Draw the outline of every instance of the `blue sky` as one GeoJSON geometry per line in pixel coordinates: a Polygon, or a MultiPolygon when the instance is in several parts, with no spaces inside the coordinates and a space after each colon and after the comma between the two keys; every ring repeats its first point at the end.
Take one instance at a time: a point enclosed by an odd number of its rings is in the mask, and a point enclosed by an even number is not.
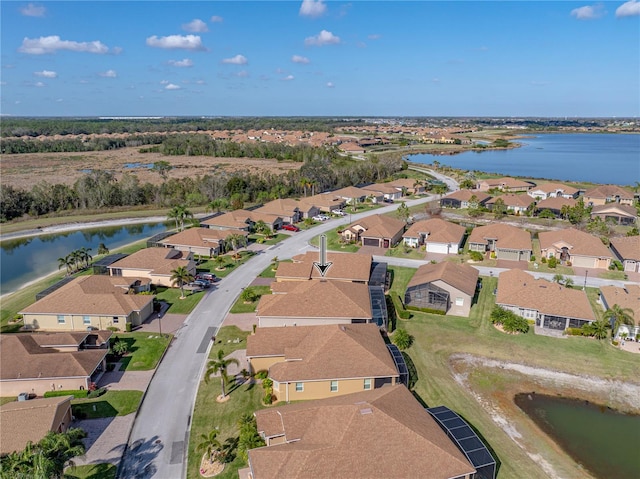
{"type": "Polygon", "coordinates": [[[640,116],[640,0],[607,2],[539,1],[404,2],[307,0],[303,1],[220,2],[208,1],[17,2],[1,1],[1,114],[6,115],[48,116],[275,115],[426,116],[640,116]]]}

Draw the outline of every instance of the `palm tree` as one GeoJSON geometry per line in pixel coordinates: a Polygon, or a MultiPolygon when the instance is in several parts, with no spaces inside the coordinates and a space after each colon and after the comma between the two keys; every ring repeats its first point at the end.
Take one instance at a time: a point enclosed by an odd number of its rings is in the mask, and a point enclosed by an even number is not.
{"type": "Polygon", "coordinates": [[[274,257],[273,257],[271,261],[272,271],[276,271],[278,267],[279,261],[278,257],[276,256],[274,257]]]}
{"type": "Polygon", "coordinates": [[[181,290],[181,295],[180,299],[185,299],[184,290],[184,284],[188,283],[194,280],[193,274],[184,266],[180,266],[173,270],[171,270],[172,275],[170,279],[172,284],[177,283],[181,290]]]}
{"type": "Polygon", "coordinates": [[[572,288],[574,284],[574,280],[573,279],[569,277],[565,277],[564,281],[564,285],[565,287],[570,289],[572,288]]]}
{"type": "Polygon", "coordinates": [[[247,240],[245,236],[240,234],[235,233],[230,235],[226,238],[226,240],[231,246],[234,251],[234,252],[241,247],[246,246],[247,240]]]}
{"type": "Polygon", "coordinates": [[[561,274],[558,273],[554,275],[552,279],[552,282],[560,284],[562,284],[565,278],[563,278],[565,277],[561,274]]]}
{"type": "Polygon", "coordinates": [[[78,253],[82,262],[86,265],[84,266],[88,268],[89,264],[89,262],[94,258],[89,253],[90,250],[91,252],[91,248],[88,248],[84,247],[79,250],[78,249],[78,253]]]}
{"type": "Polygon", "coordinates": [[[109,250],[105,244],[104,243],[100,243],[98,246],[97,255],[109,254],[109,250]]]}
{"type": "Polygon", "coordinates": [[[215,259],[214,260],[217,266],[216,269],[220,271],[226,269],[224,265],[225,265],[226,261],[224,256],[219,254],[215,257],[215,259]]]}
{"type": "Polygon", "coordinates": [[[208,434],[201,434],[200,438],[201,440],[196,447],[196,451],[201,452],[208,455],[210,463],[213,463],[216,456],[222,446],[220,442],[217,438],[218,431],[213,430],[208,434]]]}
{"type": "Polygon", "coordinates": [[[254,226],[255,232],[264,235],[265,237],[269,237],[271,235],[272,231],[270,227],[262,220],[258,220],[255,224],[254,226]]]}
{"type": "Polygon", "coordinates": [[[175,207],[171,208],[167,214],[167,219],[171,220],[172,218],[175,222],[175,228],[178,229],[179,227],[180,211],[180,207],[178,206],[173,206],[175,207]]]}
{"type": "Polygon", "coordinates": [[[77,428],[73,428],[63,433],[59,433],[49,432],[38,444],[44,456],[53,463],[55,474],[47,477],[61,477],[65,467],[72,464],[71,458],[85,454],[85,447],[81,441],[86,435],[82,429],[77,428]]]}
{"type": "Polygon", "coordinates": [[[206,211],[208,211],[220,213],[221,209],[225,209],[227,208],[229,203],[227,199],[225,198],[217,198],[212,201],[208,203],[206,207],[206,211]]]}
{"type": "Polygon", "coordinates": [[[66,267],[67,273],[67,275],[69,275],[71,271],[71,267],[73,263],[72,263],[70,258],[68,254],[67,256],[58,258],[59,269],[61,269],[63,266],[66,267]]]}
{"type": "Polygon", "coordinates": [[[234,364],[239,365],[239,361],[234,358],[224,359],[224,351],[220,349],[217,354],[217,359],[209,361],[208,368],[205,373],[205,382],[208,383],[211,375],[220,374],[221,378],[222,399],[226,397],[225,385],[229,383],[230,379],[227,373],[227,369],[230,364],[234,364]]]}
{"type": "Polygon", "coordinates": [[[71,262],[74,266],[75,271],[79,271],[79,264],[81,261],[81,255],[79,251],[80,250],[75,250],[70,253],[69,254],[68,256],[71,262]]]}
{"type": "Polygon", "coordinates": [[[596,339],[601,340],[607,337],[607,322],[604,320],[599,320],[592,323],[592,327],[591,329],[593,334],[596,339]]]}
{"type": "Polygon", "coordinates": [[[603,319],[608,320],[612,331],[612,337],[615,336],[615,333],[622,324],[625,324],[633,326],[635,324],[634,319],[634,311],[630,308],[622,308],[619,304],[615,304],[608,308],[603,315],[603,319]]]}

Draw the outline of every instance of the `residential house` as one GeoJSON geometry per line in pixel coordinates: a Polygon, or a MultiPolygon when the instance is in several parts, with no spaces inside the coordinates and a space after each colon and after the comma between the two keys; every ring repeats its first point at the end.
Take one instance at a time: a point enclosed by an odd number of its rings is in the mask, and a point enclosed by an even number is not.
{"type": "Polygon", "coordinates": [[[367,191],[369,196],[373,196],[374,202],[379,202],[383,200],[400,200],[403,196],[402,189],[399,189],[392,185],[388,183],[377,183],[361,187],[361,189],[367,191]]]}
{"type": "Polygon", "coordinates": [[[260,410],[255,412],[258,431],[267,445],[249,450],[249,468],[252,479],[291,479],[336,477],[358,479],[377,479],[419,477],[435,479],[473,479],[476,469],[407,388],[400,384],[357,393],[260,410]]]}
{"type": "Polygon", "coordinates": [[[574,228],[539,233],[539,238],[541,251],[541,255],[546,258],[554,257],[563,264],[570,263],[571,266],[587,268],[608,269],[613,258],[613,254],[602,242],[598,237],[574,228]]]}
{"type": "Polygon", "coordinates": [[[609,203],[604,205],[599,205],[593,206],[591,213],[591,218],[598,217],[607,222],[614,222],[621,225],[634,225],[637,221],[638,213],[635,207],[630,205],[615,203],[609,203]]]}
{"type": "Polygon", "coordinates": [[[407,245],[413,247],[418,247],[424,245],[426,252],[445,254],[457,254],[463,243],[466,229],[460,225],[436,218],[416,222],[411,225],[403,235],[403,242],[407,245]]]}
{"type": "Polygon", "coordinates": [[[632,236],[628,237],[615,237],[611,238],[610,243],[611,249],[616,256],[618,260],[622,262],[624,271],[629,272],[640,272],[640,236],[632,236]]]}
{"type": "Polygon", "coordinates": [[[302,281],[323,278],[327,280],[355,282],[356,283],[368,284],[372,269],[372,259],[371,255],[329,252],[327,252],[327,262],[332,264],[325,271],[323,275],[315,265],[320,259],[318,253],[314,252],[307,252],[302,254],[294,256],[291,262],[279,262],[276,274],[276,281],[302,281]]]}
{"type": "Polygon", "coordinates": [[[633,193],[616,185],[603,185],[587,190],[584,194],[584,200],[585,206],[594,206],[603,205],[609,203],[619,203],[619,204],[632,206],[633,204],[634,197],[633,193]]]}
{"type": "Polygon", "coordinates": [[[632,339],[636,339],[640,333],[640,285],[636,284],[627,284],[623,287],[609,285],[600,287],[599,297],[599,301],[605,311],[616,305],[620,306],[623,309],[631,310],[634,322],[633,326],[624,324],[620,325],[615,335],[618,337],[626,333],[626,337],[632,339]]]}
{"type": "Polygon", "coordinates": [[[338,147],[340,150],[350,154],[363,154],[366,150],[361,146],[355,142],[347,142],[339,144],[338,147]]]}
{"type": "Polygon", "coordinates": [[[312,280],[305,281],[284,281],[272,283],[271,287],[274,294],[261,296],[256,312],[260,327],[332,324],[344,324],[373,322],[373,318],[369,287],[365,284],[342,281],[312,280]]]}
{"type": "Polygon", "coordinates": [[[464,190],[459,190],[441,198],[440,203],[441,207],[446,208],[463,208],[465,209],[470,207],[484,206],[487,201],[491,199],[491,196],[482,192],[463,189],[464,190]]]}
{"type": "Polygon", "coordinates": [[[0,335],[0,388],[3,396],[18,396],[21,392],[42,397],[46,391],[89,389],[91,383],[96,382],[106,368],[106,356],[109,352],[108,343],[112,333],[108,330],[99,332],[71,333],[21,333],[0,335]]]}
{"type": "Polygon", "coordinates": [[[559,332],[571,328],[579,328],[596,320],[585,291],[566,287],[543,279],[536,279],[531,275],[519,269],[513,269],[500,273],[496,297],[496,304],[528,320],[535,320],[536,327],[559,332]]]}
{"type": "Polygon", "coordinates": [[[416,179],[410,178],[401,178],[388,182],[387,184],[392,186],[401,191],[406,192],[406,194],[417,195],[424,194],[426,190],[425,186],[423,185],[422,181],[416,179]]]}
{"type": "Polygon", "coordinates": [[[483,253],[488,252],[495,253],[495,257],[500,260],[529,261],[532,254],[532,248],[531,237],[529,232],[511,225],[499,223],[495,223],[475,228],[468,239],[469,250],[483,253]]]}
{"type": "Polygon", "coordinates": [[[247,235],[246,231],[227,229],[193,228],[189,228],[163,239],[157,242],[158,244],[181,251],[187,255],[191,253],[203,256],[213,257],[224,253],[226,249],[227,238],[232,235],[240,234],[246,237],[247,235]]]}
{"type": "Polygon", "coordinates": [[[318,399],[378,388],[387,385],[398,383],[400,376],[394,360],[383,339],[379,328],[373,324],[327,325],[287,327],[259,328],[247,338],[247,359],[249,363],[249,371],[253,373],[262,370],[268,371],[268,377],[273,380],[273,392],[278,401],[292,401],[318,399]]]}
{"type": "Polygon", "coordinates": [[[202,222],[203,226],[214,229],[234,229],[248,232],[252,232],[256,223],[261,220],[274,231],[281,229],[283,223],[283,219],[276,215],[268,214],[255,210],[253,211],[241,209],[231,211],[208,219],[202,222]]]}
{"type": "Polygon", "coordinates": [[[503,195],[494,197],[486,202],[486,206],[490,209],[493,210],[495,204],[498,199],[501,199],[506,207],[507,212],[516,215],[524,215],[534,202],[536,201],[528,195],[516,194],[505,194],[503,195]]]}
{"type": "Polygon", "coordinates": [[[379,214],[366,217],[349,225],[342,231],[341,235],[345,241],[360,243],[364,246],[372,246],[382,248],[389,248],[394,246],[401,240],[406,225],[403,221],[389,216],[379,214]]]}
{"type": "Polygon", "coordinates": [[[340,210],[345,206],[346,202],[343,198],[337,196],[330,192],[318,194],[308,197],[302,197],[299,201],[302,206],[307,212],[304,217],[312,217],[316,215],[320,212],[330,213],[334,210],[340,210]],[[317,208],[318,211],[313,211],[313,208],[317,208]]]}
{"type": "Polygon", "coordinates": [[[352,205],[360,203],[363,203],[368,195],[372,194],[372,192],[357,187],[351,186],[343,188],[330,192],[334,196],[342,199],[348,204],[352,205]]]}
{"type": "Polygon", "coordinates": [[[299,208],[299,205],[297,200],[289,198],[279,199],[271,201],[252,211],[252,213],[259,213],[264,214],[278,218],[281,218],[283,222],[292,224],[301,221],[303,216],[299,208]]]}
{"type": "Polygon", "coordinates": [[[488,191],[496,189],[498,190],[512,192],[526,192],[534,188],[536,185],[532,183],[508,177],[505,177],[496,179],[493,178],[480,180],[477,185],[477,189],[480,191],[488,191]]]}
{"type": "Polygon", "coordinates": [[[557,198],[576,199],[579,193],[578,189],[563,184],[555,183],[543,183],[535,186],[526,193],[537,201],[545,200],[551,198],[557,198]]]}
{"type": "Polygon", "coordinates": [[[477,269],[465,264],[456,264],[447,261],[435,264],[425,264],[419,267],[409,282],[404,297],[404,302],[407,307],[425,308],[442,311],[446,314],[468,317],[477,286],[479,273],[477,269]]]}
{"type": "Polygon", "coordinates": [[[152,247],[140,250],[107,266],[110,275],[115,277],[132,278],[147,278],[155,285],[169,287],[176,286],[171,279],[173,270],[183,267],[193,275],[196,275],[196,264],[193,258],[193,253],[186,253],[177,249],[152,247]]]}
{"type": "Polygon", "coordinates": [[[539,215],[543,210],[548,210],[552,213],[557,217],[560,217],[563,213],[563,208],[572,208],[576,206],[577,202],[576,200],[571,198],[566,198],[561,196],[559,197],[550,197],[541,201],[537,202],[536,207],[536,211],[539,215]]]}
{"type": "Polygon", "coordinates": [[[49,331],[72,331],[105,330],[110,327],[117,327],[121,332],[141,324],[153,313],[153,296],[136,294],[136,290],[140,292],[149,289],[149,279],[130,277],[125,278],[121,277],[98,275],[77,277],[19,312],[23,315],[24,328],[49,331]]]}
{"type": "Polygon", "coordinates": [[[48,398],[34,399],[23,401],[14,401],[0,405],[0,422],[2,426],[0,430],[0,456],[24,450],[28,442],[36,444],[50,432],[59,433],[66,432],[73,419],[71,409],[71,400],[74,396],[60,396],[48,398]]]}

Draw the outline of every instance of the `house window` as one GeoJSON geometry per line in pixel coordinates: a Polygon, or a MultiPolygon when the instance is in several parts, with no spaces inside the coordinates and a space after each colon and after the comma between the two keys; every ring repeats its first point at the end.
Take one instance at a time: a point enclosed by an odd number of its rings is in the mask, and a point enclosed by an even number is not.
{"type": "Polygon", "coordinates": [[[65,324],[65,319],[64,315],[57,315],[57,320],[58,324],[65,324]]]}
{"type": "Polygon", "coordinates": [[[464,301],[462,297],[456,297],[456,298],[455,302],[456,306],[463,306],[464,301]]]}
{"type": "Polygon", "coordinates": [[[273,390],[278,391],[279,391],[279,382],[277,381],[273,381],[273,390]]]}
{"type": "Polygon", "coordinates": [[[372,380],[370,378],[368,379],[364,379],[364,390],[370,390],[371,388],[371,384],[372,380]]]}
{"type": "Polygon", "coordinates": [[[296,382],[295,388],[296,392],[303,392],[304,390],[304,383],[300,382],[296,382]]]}
{"type": "Polygon", "coordinates": [[[88,325],[92,324],[91,323],[91,319],[90,316],[83,316],[83,324],[88,325]]]}
{"type": "Polygon", "coordinates": [[[115,316],[112,318],[113,322],[113,323],[117,323],[119,322],[119,318],[116,316],[115,316]]]}
{"type": "Polygon", "coordinates": [[[338,381],[336,380],[332,380],[330,386],[330,391],[333,392],[337,392],[338,390],[338,381]]]}

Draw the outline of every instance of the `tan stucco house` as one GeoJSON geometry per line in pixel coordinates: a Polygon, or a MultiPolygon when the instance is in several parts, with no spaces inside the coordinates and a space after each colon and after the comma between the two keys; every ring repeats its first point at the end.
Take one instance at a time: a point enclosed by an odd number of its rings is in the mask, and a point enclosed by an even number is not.
{"type": "Polygon", "coordinates": [[[602,185],[595,188],[587,190],[584,194],[584,200],[585,206],[594,206],[603,205],[609,203],[619,203],[619,204],[632,206],[633,204],[634,197],[633,193],[616,185],[602,185]]]}
{"type": "Polygon", "coordinates": [[[640,236],[631,236],[629,237],[615,237],[610,240],[611,249],[618,259],[618,260],[622,262],[624,271],[631,272],[640,272],[640,236]]]}
{"type": "Polygon", "coordinates": [[[532,246],[530,233],[517,227],[506,224],[499,223],[495,223],[475,228],[474,229],[468,239],[469,250],[483,253],[490,252],[495,253],[496,258],[501,260],[524,261],[529,261],[532,254],[532,246]]]}
{"type": "Polygon", "coordinates": [[[158,243],[167,247],[176,249],[185,253],[185,258],[190,253],[211,257],[216,256],[225,252],[225,246],[227,238],[232,235],[239,234],[247,236],[247,233],[243,231],[230,229],[219,229],[199,228],[190,228],[161,240],[158,243]]]}
{"type": "Polygon", "coordinates": [[[292,262],[279,262],[276,274],[276,281],[298,281],[325,278],[327,280],[356,282],[368,285],[372,267],[372,258],[370,255],[346,253],[327,252],[327,261],[332,264],[326,270],[323,277],[320,271],[314,264],[320,261],[318,253],[314,252],[309,252],[292,257],[292,262]]]}
{"type": "Polygon", "coordinates": [[[486,205],[489,209],[493,210],[495,204],[498,199],[501,199],[506,207],[507,212],[516,215],[523,215],[535,201],[534,199],[527,195],[521,194],[512,194],[510,193],[494,197],[486,202],[486,205]]]}
{"type": "Polygon", "coordinates": [[[399,374],[394,361],[381,335],[380,329],[374,324],[330,325],[260,328],[247,338],[247,356],[250,371],[254,373],[261,370],[266,370],[273,381],[273,391],[278,401],[291,401],[317,399],[373,389],[399,382],[399,374]]]}
{"type": "Polygon", "coordinates": [[[474,191],[470,190],[462,189],[449,194],[450,195],[445,196],[440,199],[440,205],[444,208],[461,208],[465,209],[471,206],[484,206],[491,198],[491,196],[483,192],[475,190],[474,191]]]}
{"type": "Polygon", "coordinates": [[[598,237],[574,228],[539,233],[539,238],[541,251],[541,255],[547,258],[555,257],[559,261],[564,264],[568,262],[575,267],[604,269],[608,269],[613,258],[613,253],[602,242],[598,237]]]}
{"type": "Polygon", "coordinates": [[[292,224],[300,221],[304,217],[299,207],[298,200],[287,198],[285,199],[278,199],[271,201],[256,209],[252,212],[268,215],[277,218],[281,218],[283,222],[292,224]]]}
{"type": "Polygon", "coordinates": [[[398,219],[379,214],[366,217],[347,226],[341,233],[342,238],[346,241],[360,243],[364,246],[372,246],[382,248],[391,248],[400,242],[406,226],[404,222],[398,219]]]}
{"type": "Polygon", "coordinates": [[[617,305],[624,309],[630,310],[635,324],[633,326],[622,323],[615,333],[619,338],[625,332],[628,338],[635,339],[640,333],[640,285],[636,284],[627,284],[623,287],[609,285],[600,287],[599,301],[604,311],[611,308],[612,306],[617,305]]]}
{"type": "Polygon", "coordinates": [[[180,267],[186,268],[192,275],[196,275],[196,264],[193,258],[193,253],[188,253],[172,248],[164,248],[153,247],[140,250],[107,266],[110,275],[114,277],[120,277],[127,278],[136,277],[147,278],[155,285],[169,287],[173,287],[177,285],[171,281],[172,271],[180,267]]]}
{"type": "Polygon", "coordinates": [[[418,247],[424,245],[426,252],[445,254],[457,254],[462,245],[466,229],[459,225],[437,218],[424,220],[413,223],[402,236],[404,244],[413,247],[418,247]]]}
{"type": "Polygon", "coordinates": [[[636,223],[638,218],[638,210],[633,206],[624,204],[612,203],[607,203],[609,204],[593,206],[590,216],[593,218],[598,217],[607,222],[614,222],[623,225],[632,225],[636,223]]]}
{"type": "Polygon", "coordinates": [[[143,278],[127,278],[99,275],[77,277],[21,311],[25,329],[52,331],[73,331],[104,330],[110,327],[115,327],[124,332],[129,324],[134,327],[143,323],[153,313],[153,296],[137,294],[133,290],[140,288],[148,290],[150,280],[143,278]]]}
{"type": "Polygon", "coordinates": [[[488,191],[494,189],[512,192],[526,192],[534,188],[536,185],[532,183],[508,177],[502,177],[504,178],[492,179],[484,179],[479,181],[476,188],[480,191],[488,191]]]}
{"type": "Polygon", "coordinates": [[[551,182],[539,184],[526,193],[537,201],[544,200],[550,198],[561,198],[574,199],[578,197],[579,190],[573,187],[558,183],[551,182]]]}

